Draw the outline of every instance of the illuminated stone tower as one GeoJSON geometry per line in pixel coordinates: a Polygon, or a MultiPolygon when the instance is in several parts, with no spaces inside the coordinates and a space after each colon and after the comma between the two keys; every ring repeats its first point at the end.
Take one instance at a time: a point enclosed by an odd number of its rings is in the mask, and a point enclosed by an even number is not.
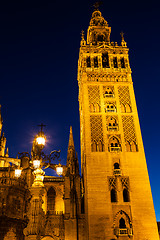
{"type": "Polygon", "coordinates": [[[82,173],[84,188],[84,200],[87,240],[104,239],[109,240],[114,239],[159,240],[155,215],[147,168],[135,99],[131,74],[131,70],[128,57],[128,49],[122,33],[121,46],[116,43],[110,41],[110,37],[111,29],[99,10],[97,8],[92,15],[88,29],[87,36],[87,41],[85,41],[83,31],[79,55],[78,70],[79,98],[80,120],[82,173]]]}

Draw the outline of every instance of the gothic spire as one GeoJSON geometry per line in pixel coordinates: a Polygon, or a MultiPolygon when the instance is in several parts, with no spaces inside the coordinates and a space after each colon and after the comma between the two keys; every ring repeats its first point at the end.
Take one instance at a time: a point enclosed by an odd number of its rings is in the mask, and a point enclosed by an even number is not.
{"type": "Polygon", "coordinates": [[[75,148],[74,145],[73,134],[72,130],[72,126],[70,126],[70,134],[69,139],[68,150],[70,147],[75,148]]]}
{"type": "Polygon", "coordinates": [[[70,125],[70,133],[68,146],[67,161],[67,174],[77,174],[75,173],[79,172],[79,170],[77,166],[77,161],[75,149],[73,137],[72,128],[70,125]]]}

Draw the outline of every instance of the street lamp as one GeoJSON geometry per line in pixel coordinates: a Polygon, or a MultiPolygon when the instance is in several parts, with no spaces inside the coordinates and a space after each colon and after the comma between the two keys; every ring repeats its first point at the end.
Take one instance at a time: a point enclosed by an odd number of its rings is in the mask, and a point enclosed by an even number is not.
{"type": "Polygon", "coordinates": [[[33,167],[36,169],[40,167],[40,160],[33,160],[33,167]]]}
{"type": "MultiPolygon", "coordinates": [[[[47,155],[42,151],[45,145],[46,140],[46,136],[45,136],[43,131],[42,130],[45,125],[41,124],[40,126],[41,128],[40,132],[34,137],[31,154],[31,157],[29,153],[19,153],[20,157],[21,158],[27,155],[29,157],[30,163],[30,168],[33,169],[34,169],[33,174],[35,177],[33,184],[33,185],[37,186],[38,185],[43,185],[43,181],[45,173],[42,168],[46,169],[46,168],[50,167],[49,168],[56,170],[56,172],[59,176],[63,175],[63,166],[61,165],[59,157],[60,157],[60,149],[59,151],[55,150],[53,151],[48,155],[47,155]],[[59,162],[59,164],[55,164],[53,163],[52,162],[57,159],[59,162]]],[[[21,175],[23,169],[18,166],[17,170],[16,168],[15,171],[15,177],[19,178],[21,175]]]]}
{"type": "Polygon", "coordinates": [[[21,171],[23,171],[19,168],[17,169],[15,169],[15,177],[18,178],[21,176],[21,171]]]}
{"type": "Polygon", "coordinates": [[[63,168],[61,164],[60,165],[60,161],[59,163],[56,167],[56,171],[59,176],[63,174],[63,168]]]}

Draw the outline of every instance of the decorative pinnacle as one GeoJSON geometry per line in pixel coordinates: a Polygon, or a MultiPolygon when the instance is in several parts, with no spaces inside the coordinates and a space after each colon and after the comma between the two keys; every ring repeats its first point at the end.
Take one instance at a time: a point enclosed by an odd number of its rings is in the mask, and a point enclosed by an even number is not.
{"type": "Polygon", "coordinates": [[[93,4],[94,10],[94,11],[99,10],[99,8],[103,3],[103,1],[99,1],[95,2],[94,6],[93,4]]]}
{"type": "Polygon", "coordinates": [[[73,137],[72,126],[70,126],[70,131],[69,142],[68,147],[74,147],[74,142],[73,137]]]}
{"type": "Polygon", "coordinates": [[[81,39],[84,40],[84,30],[82,30],[81,33],[81,39]]]}
{"type": "Polygon", "coordinates": [[[121,36],[121,40],[124,41],[124,33],[122,31],[120,34],[121,36]]]}

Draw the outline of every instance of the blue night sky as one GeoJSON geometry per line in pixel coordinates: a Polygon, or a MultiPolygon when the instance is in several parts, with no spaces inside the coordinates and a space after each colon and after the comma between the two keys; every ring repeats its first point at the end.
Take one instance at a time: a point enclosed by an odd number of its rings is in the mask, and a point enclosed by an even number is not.
{"type": "MultiPolygon", "coordinates": [[[[76,150],[80,159],[79,109],[78,102],[78,93],[77,72],[78,58],[80,42],[80,33],[82,29],[86,32],[91,16],[93,10],[92,6],[94,1],[79,0],[75,1],[71,0],[65,1],[50,0],[40,1],[6,1],[0,2],[0,77],[1,81],[0,102],[2,106],[3,130],[7,139],[7,146],[9,150],[10,157],[16,157],[17,153],[31,150],[33,138],[39,129],[37,125],[41,123],[46,124],[45,132],[47,136],[47,144],[45,150],[47,154],[52,150],[57,149],[61,149],[61,159],[64,164],[66,160],[70,124],[72,125],[76,150]]],[[[159,95],[160,81],[159,77],[160,35],[159,31],[160,21],[160,16],[159,12],[160,6],[159,1],[152,0],[151,2],[134,0],[136,1],[104,1],[103,5],[100,9],[103,15],[108,22],[112,29],[111,36],[111,40],[120,43],[121,39],[120,34],[121,30],[125,33],[124,37],[130,50],[129,53],[135,92],[146,156],[157,220],[160,220],[160,190],[159,186],[160,174],[159,140],[160,132],[160,125],[157,120],[160,118],[159,95]]]]}

